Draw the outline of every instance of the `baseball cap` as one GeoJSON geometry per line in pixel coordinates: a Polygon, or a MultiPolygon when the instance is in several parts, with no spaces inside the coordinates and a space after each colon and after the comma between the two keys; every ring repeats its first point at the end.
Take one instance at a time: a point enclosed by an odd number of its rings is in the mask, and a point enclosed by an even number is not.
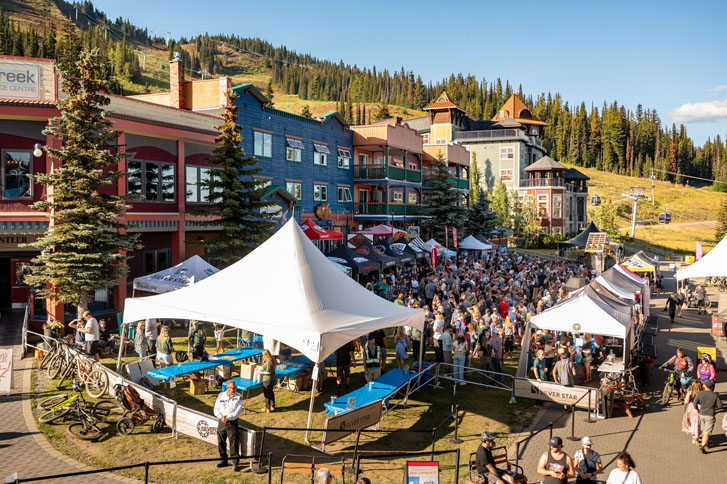
{"type": "Polygon", "coordinates": [[[549,442],[549,446],[554,447],[562,446],[562,440],[560,437],[556,436],[555,436],[551,438],[549,442]]]}
{"type": "Polygon", "coordinates": [[[589,436],[584,436],[581,440],[582,445],[592,445],[592,442],[589,436]]]}

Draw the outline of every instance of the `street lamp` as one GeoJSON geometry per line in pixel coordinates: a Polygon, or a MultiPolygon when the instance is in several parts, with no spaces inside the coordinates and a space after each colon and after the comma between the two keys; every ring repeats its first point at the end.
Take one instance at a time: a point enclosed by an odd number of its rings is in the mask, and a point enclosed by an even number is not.
{"type": "Polygon", "coordinates": [[[394,221],[394,211],[392,208],[391,215],[391,236],[393,239],[394,231],[393,223],[394,221]]]}

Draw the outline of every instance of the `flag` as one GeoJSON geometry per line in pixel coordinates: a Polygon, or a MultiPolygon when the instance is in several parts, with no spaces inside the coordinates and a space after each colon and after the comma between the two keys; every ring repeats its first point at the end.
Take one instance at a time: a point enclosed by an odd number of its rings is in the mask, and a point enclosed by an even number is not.
{"type": "Polygon", "coordinates": [[[448,234],[448,228],[445,224],[445,246],[448,250],[448,239],[449,235],[448,234]]]}
{"type": "Polygon", "coordinates": [[[452,227],[452,231],[453,243],[455,249],[459,248],[458,247],[457,229],[454,227],[452,227]]]}
{"type": "Polygon", "coordinates": [[[435,247],[434,246],[431,250],[431,257],[432,267],[436,267],[437,263],[437,251],[435,247]]]}
{"type": "Polygon", "coordinates": [[[701,244],[702,243],[696,242],[696,255],[695,259],[698,260],[702,258],[703,254],[703,248],[701,244]]]}

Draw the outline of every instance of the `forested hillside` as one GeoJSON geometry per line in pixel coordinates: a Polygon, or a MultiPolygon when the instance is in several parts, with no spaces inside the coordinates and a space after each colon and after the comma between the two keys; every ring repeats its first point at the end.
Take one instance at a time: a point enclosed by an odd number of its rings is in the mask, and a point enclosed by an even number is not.
{"type": "Polygon", "coordinates": [[[308,54],[300,54],[284,46],[277,47],[263,40],[232,35],[201,35],[188,39],[165,39],[151,36],[147,30],[122,19],[110,20],[88,1],[71,3],[61,0],[35,0],[25,2],[2,0],[0,4],[20,15],[21,20],[13,22],[4,15],[0,18],[0,54],[55,57],[59,25],[64,19],[81,29],[85,45],[99,48],[108,58],[108,72],[120,93],[126,85],[133,91],[153,91],[163,88],[168,74],[162,69],[141,71],[140,57],[166,47],[168,58],[180,51],[189,75],[210,77],[226,75],[243,77],[253,71],[262,82],[260,89],[272,93],[274,85],[268,85],[267,78],[283,93],[307,100],[332,102],[353,123],[369,122],[389,113],[388,105],[402,106],[404,116],[408,110],[419,110],[444,89],[471,117],[489,119],[513,92],[517,92],[539,118],[548,123],[543,141],[552,158],[577,165],[633,176],[650,176],[653,170],[657,179],[694,184],[708,184],[681,175],[724,181],[717,187],[727,189],[727,148],[719,135],[700,146],[691,139],[683,126],[664,125],[655,110],[642,106],[624,106],[614,100],[595,106],[565,100],[557,93],[528,94],[499,78],[488,80],[457,74],[435,82],[424,82],[420,76],[403,68],[397,71],[381,70],[319,59],[308,54]],[[22,22],[22,10],[32,4],[51,5],[61,16],[42,26],[22,22]]]}

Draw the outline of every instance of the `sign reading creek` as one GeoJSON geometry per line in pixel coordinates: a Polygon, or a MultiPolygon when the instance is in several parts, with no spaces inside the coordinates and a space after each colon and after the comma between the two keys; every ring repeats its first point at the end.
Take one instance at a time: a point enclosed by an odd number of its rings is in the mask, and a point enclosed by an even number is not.
{"type": "Polygon", "coordinates": [[[0,62],[0,98],[38,99],[41,97],[40,78],[40,69],[39,65],[2,62],[0,62]]]}

